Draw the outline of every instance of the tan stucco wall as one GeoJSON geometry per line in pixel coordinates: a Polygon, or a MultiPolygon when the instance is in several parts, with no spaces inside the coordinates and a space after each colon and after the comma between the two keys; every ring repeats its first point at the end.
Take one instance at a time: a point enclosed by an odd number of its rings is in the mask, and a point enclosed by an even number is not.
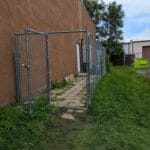
{"type": "MultiPolygon", "coordinates": [[[[31,28],[42,31],[51,31],[71,29],[77,29],[87,27],[90,32],[94,35],[96,31],[95,26],[92,21],[85,9],[81,4],[79,0],[18,0],[0,0],[0,69],[0,106],[5,105],[9,103],[14,101],[16,96],[15,72],[14,57],[14,41],[13,36],[14,32],[23,31],[26,27],[31,28]]],[[[66,75],[76,72],[76,61],[75,44],[77,40],[81,38],[81,33],[80,35],[60,36],[55,37],[48,39],[51,41],[49,46],[51,49],[51,70],[52,80],[61,79],[66,75]],[[59,61],[60,56],[63,61],[59,61]]],[[[38,72],[36,66],[32,77],[36,79],[33,84],[33,88],[41,89],[44,84],[42,75],[40,75],[40,71],[42,71],[42,67],[38,72]]],[[[41,54],[40,49],[41,44],[39,39],[36,39],[33,46],[32,56],[36,56],[36,58],[44,57],[44,53],[41,54]],[[38,49],[36,48],[38,45],[38,49]]],[[[23,86],[22,88],[25,92],[26,88],[26,80],[25,82],[26,74],[22,70],[21,78],[23,78],[23,86]]],[[[44,61],[42,58],[38,61],[39,65],[44,61]]],[[[22,44],[22,49],[24,47],[22,44]]],[[[23,55],[23,53],[20,54],[23,55]]],[[[26,93],[23,94],[26,95],[26,93]]]]}

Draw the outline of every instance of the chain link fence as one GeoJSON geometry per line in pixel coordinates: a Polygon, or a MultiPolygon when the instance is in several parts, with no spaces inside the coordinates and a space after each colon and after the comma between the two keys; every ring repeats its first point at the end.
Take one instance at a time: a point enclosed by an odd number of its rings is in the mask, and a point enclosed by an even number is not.
{"type": "Polygon", "coordinates": [[[97,42],[95,38],[93,38],[90,34],[89,39],[90,46],[89,53],[89,68],[88,72],[89,76],[88,75],[89,84],[89,88],[88,92],[90,92],[86,95],[88,95],[89,103],[90,106],[92,102],[91,101],[94,91],[99,80],[101,80],[104,75],[105,75],[106,71],[105,53],[105,48],[103,47],[102,46],[99,42],[97,42]]]}
{"type": "Polygon", "coordinates": [[[86,83],[86,91],[87,105],[90,106],[91,104],[91,99],[95,88],[98,82],[106,72],[105,55],[105,50],[91,35],[87,30],[73,30],[50,32],[40,32],[30,29],[26,29],[24,33],[15,33],[15,53],[16,71],[17,97],[18,101],[22,102],[24,100],[28,100],[27,103],[29,107],[29,112],[31,113],[36,110],[38,105],[40,106],[48,104],[51,100],[51,81],[60,80],[64,78],[69,75],[78,73],[81,71],[85,71],[86,83]],[[83,43],[84,47],[82,50],[82,59],[77,57],[79,53],[78,51],[83,43]],[[40,96],[39,97],[40,93],[45,93],[45,96],[40,96]],[[77,62],[82,60],[82,68],[80,63],[77,62]]]}

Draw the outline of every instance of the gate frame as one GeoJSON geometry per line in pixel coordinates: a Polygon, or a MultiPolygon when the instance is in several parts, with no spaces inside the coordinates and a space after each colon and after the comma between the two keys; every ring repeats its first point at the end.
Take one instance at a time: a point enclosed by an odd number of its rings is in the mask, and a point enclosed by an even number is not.
{"type": "Polygon", "coordinates": [[[50,73],[49,56],[49,50],[48,43],[49,45],[48,39],[49,35],[63,34],[78,33],[85,33],[85,38],[86,44],[85,42],[86,48],[86,64],[87,62],[86,69],[86,91],[87,107],[89,107],[91,103],[90,94],[91,93],[90,90],[90,39],[91,33],[86,29],[88,28],[84,29],[69,30],[63,31],[45,32],[41,32],[28,28],[26,28],[24,32],[25,33],[19,33],[15,32],[14,34],[15,44],[15,57],[16,75],[16,80],[17,96],[17,100],[20,104],[21,100],[21,88],[20,71],[19,52],[19,47],[18,36],[24,36],[25,38],[25,46],[27,62],[27,65],[23,66],[27,69],[28,94],[29,108],[29,113],[32,113],[32,104],[31,91],[31,87],[30,68],[30,57],[29,40],[29,36],[32,35],[41,35],[45,36],[45,42],[46,60],[46,75],[47,91],[48,101],[50,104],[51,94],[50,95],[51,88],[50,73]]]}
{"type": "Polygon", "coordinates": [[[29,36],[32,35],[40,35],[45,37],[45,48],[46,54],[45,58],[46,62],[46,76],[47,92],[48,102],[50,102],[50,74],[49,63],[49,59],[48,36],[46,33],[42,32],[35,31],[33,30],[25,29],[24,33],[14,33],[15,41],[15,57],[16,73],[16,78],[17,94],[17,102],[21,103],[21,85],[20,74],[20,70],[19,53],[19,47],[18,36],[23,36],[25,37],[25,41],[26,61],[27,64],[22,64],[27,70],[27,88],[28,93],[27,95],[29,103],[29,113],[32,113],[32,104],[31,89],[31,85],[30,68],[30,56],[29,41],[30,43],[29,36]]]}

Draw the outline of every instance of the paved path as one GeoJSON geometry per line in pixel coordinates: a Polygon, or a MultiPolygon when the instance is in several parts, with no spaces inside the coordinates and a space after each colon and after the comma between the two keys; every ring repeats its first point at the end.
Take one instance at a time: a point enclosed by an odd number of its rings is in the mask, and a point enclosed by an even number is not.
{"type": "Polygon", "coordinates": [[[148,69],[132,69],[139,73],[143,74],[145,76],[150,78],[150,68],[146,68],[148,69]]]}
{"type": "Polygon", "coordinates": [[[69,87],[65,87],[68,89],[60,89],[54,90],[52,91],[52,95],[53,99],[56,99],[51,103],[54,105],[58,107],[68,108],[67,109],[67,110],[63,115],[62,113],[62,118],[69,119],[74,119],[73,113],[81,113],[85,111],[86,109],[86,77],[84,76],[79,76],[73,83],[73,85],[68,88],[69,87]]]}
{"type": "Polygon", "coordinates": [[[148,69],[137,69],[136,68],[137,72],[144,73],[150,73],[150,68],[146,68],[148,69]]]}

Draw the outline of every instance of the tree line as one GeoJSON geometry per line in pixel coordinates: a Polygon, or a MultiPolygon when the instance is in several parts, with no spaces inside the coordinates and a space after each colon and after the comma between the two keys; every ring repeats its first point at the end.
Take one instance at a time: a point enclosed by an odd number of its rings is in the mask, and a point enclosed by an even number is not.
{"type": "Polygon", "coordinates": [[[106,3],[102,0],[98,3],[97,1],[83,0],[84,4],[88,11],[91,17],[96,25],[96,37],[97,41],[102,43],[102,44],[106,49],[107,54],[109,58],[115,55],[120,55],[123,53],[122,46],[121,42],[119,41],[123,40],[123,30],[122,32],[123,24],[123,19],[124,15],[125,15],[121,4],[118,4],[114,1],[106,5],[106,3]]]}

